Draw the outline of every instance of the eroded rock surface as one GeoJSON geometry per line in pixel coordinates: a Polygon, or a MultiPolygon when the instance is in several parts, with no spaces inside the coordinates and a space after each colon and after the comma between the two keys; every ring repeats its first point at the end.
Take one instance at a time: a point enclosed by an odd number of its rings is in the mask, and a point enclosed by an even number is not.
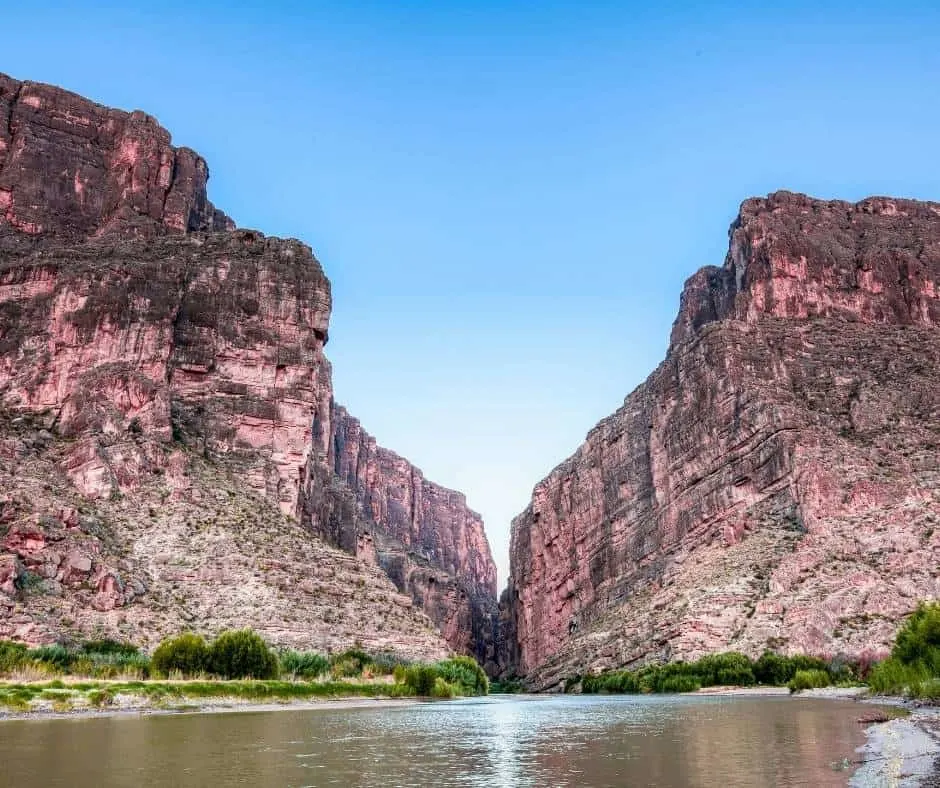
{"type": "Polygon", "coordinates": [[[143,478],[131,493],[90,500],[79,493],[62,468],[71,448],[67,440],[34,441],[42,427],[27,416],[0,421],[0,489],[11,491],[0,498],[0,636],[36,644],[110,636],[152,648],[163,637],[188,628],[211,636],[226,628],[252,627],[273,644],[337,653],[357,643],[371,652],[392,652],[416,659],[437,660],[452,650],[433,623],[378,567],[326,544],[243,484],[238,461],[210,461],[183,447],[169,447],[165,471],[143,478]]]}
{"type": "MultiPolygon", "coordinates": [[[[220,607],[202,623],[210,629],[220,621],[266,621],[269,630],[297,615],[315,642],[327,629],[353,643],[353,622],[373,627],[349,608],[381,594],[428,610],[455,649],[485,653],[482,611],[470,603],[477,592],[495,596],[495,572],[479,517],[469,512],[462,496],[422,480],[415,497],[419,513],[409,527],[399,515],[398,473],[412,467],[400,457],[394,473],[381,463],[363,480],[337,459],[331,369],[324,353],[331,307],[330,283],[307,245],[236,228],[206,197],[207,166],[197,153],[171,145],[170,136],[150,115],[107,109],[59,88],[0,77],[0,425],[11,430],[0,450],[14,472],[5,480],[11,490],[48,475],[50,490],[31,494],[0,533],[0,589],[18,624],[5,632],[24,638],[40,605],[38,589],[67,602],[76,631],[86,629],[82,611],[136,610],[128,619],[164,632],[143,612],[154,604],[157,572],[148,551],[158,548],[118,516],[105,530],[135,569],[121,571],[81,527],[58,519],[49,502],[62,501],[89,517],[101,517],[123,500],[140,507],[160,490],[154,521],[168,533],[182,528],[186,535],[163,552],[197,570],[172,582],[189,583],[180,598],[211,582],[209,543],[192,537],[192,519],[169,503],[210,494],[190,477],[217,475],[247,531],[246,504],[274,508],[306,528],[306,541],[267,511],[256,515],[264,560],[234,561],[231,585],[241,585],[248,569],[267,588],[278,549],[285,567],[270,605],[249,610],[247,592],[236,612],[220,607]],[[292,608],[317,602],[289,588],[316,588],[317,562],[346,566],[353,579],[338,617],[313,620],[292,608]],[[310,529],[358,558],[341,555],[310,534],[310,529]],[[398,594],[377,567],[386,569],[406,596],[398,594]],[[143,549],[136,563],[127,556],[143,549]]],[[[398,615],[398,638],[403,646],[410,625],[424,654],[443,648],[422,612],[398,615]]],[[[214,558],[224,549],[241,550],[222,499],[204,516],[225,533],[210,546],[214,558]]],[[[37,631],[44,639],[57,636],[48,616],[37,631]]],[[[330,592],[338,599],[344,586],[337,581],[330,592]]]]}
{"type": "Polygon", "coordinates": [[[341,405],[332,409],[329,459],[333,472],[353,493],[363,517],[341,520],[341,533],[328,533],[337,544],[349,543],[355,538],[358,553],[382,566],[400,590],[409,594],[440,628],[451,645],[495,665],[492,647],[496,613],[496,571],[480,515],[468,508],[464,495],[427,480],[419,469],[400,456],[380,446],[341,405]],[[355,534],[349,532],[350,525],[357,525],[355,534]]]}
{"type": "Polygon", "coordinates": [[[736,649],[755,655],[765,649],[822,654],[885,652],[901,620],[920,600],[940,595],[940,204],[874,197],[856,204],[820,201],[785,192],[746,201],[730,231],[730,249],[724,267],[699,270],[686,284],[666,359],[617,411],[594,428],[578,451],[536,486],[530,506],[512,522],[510,584],[503,598],[503,663],[528,676],[534,686],[549,687],[573,673],[736,649]]]}

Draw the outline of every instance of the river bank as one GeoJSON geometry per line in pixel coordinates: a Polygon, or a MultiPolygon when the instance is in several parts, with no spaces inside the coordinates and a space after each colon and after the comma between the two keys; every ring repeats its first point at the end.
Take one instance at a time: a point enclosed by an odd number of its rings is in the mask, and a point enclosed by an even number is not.
{"type": "MultiPolygon", "coordinates": [[[[910,715],[870,725],[865,731],[867,739],[866,744],[859,750],[861,762],[849,783],[852,788],[870,788],[876,786],[890,786],[894,788],[940,788],[940,708],[936,707],[912,708],[910,715]]],[[[872,702],[882,703],[892,699],[874,698],[872,702]]]]}
{"type": "Polygon", "coordinates": [[[10,719],[97,716],[120,714],[201,713],[287,708],[304,709],[414,703],[416,694],[403,685],[391,682],[337,682],[241,681],[149,681],[61,680],[40,682],[0,683],[0,720],[10,719]]]}
{"type": "Polygon", "coordinates": [[[68,709],[57,708],[52,702],[41,701],[27,710],[16,710],[0,707],[0,722],[11,720],[48,719],[73,719],[130,716],[180,714],[204,714],[284,710],[301,711],[331,709],[381,708],[403,707],[427,701],[418,698],[365,697],[340,697],[313,700],[305,699],[282,699],[263,701],[233,697],[222,697],[209,700],[183,699],[173,703],[155,702],[146,696],[117,694],[108,706],[74,706],[68,709]]]}

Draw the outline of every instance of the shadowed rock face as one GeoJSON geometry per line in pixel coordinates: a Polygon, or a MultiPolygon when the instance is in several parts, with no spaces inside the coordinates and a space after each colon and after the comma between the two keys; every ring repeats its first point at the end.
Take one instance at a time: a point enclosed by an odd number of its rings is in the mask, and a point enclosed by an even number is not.
{"type": "Polygon", "coordinates": [[[704,268],[687,281],[666,359],[617,411],[594,428],[578,451],[536,486],[530,506],[512,522],[510,583],[501,603],[505,634],[501,660],[543,688],[580,671],[736,649],[755,655],[765,649],[826,654],[886,651],[901,618],[922,599],[940,596],[940,338],[940,205],[877,197],[854,204],[779,193],[745,202],[730,232],[730,251],[723,268],[704,268]]]}
{"type": "MultiPolygon", "coordinates": [[[[21,468],[53,467],[87,502],[142,498],[158,477],[171,500],[187,496],[194,483],[187,469],[198,457],[224,468],[238,480],[237,494],[266,500],[347,551],[387,570],[411,603],[427,610],[454,648],[485,653],[483,618],[495,596],[495,572],[479,517],[467,510],[463,496],[429,483],[405,461],[371,444],[373,472],[361,479],[336,457],[336,435],[345,434],[348,415],[334,419],[330,366],[323,353],[331,308],[330,283],[307,245],[240,229],[206,200],[207,166],[194,152],[170,145],[170,135],[149,116],[104,108],[56,87],[18,82],[0,74],[0,420],[8,426],[25,419],[43,434],[38,462],[21,468]],[[415,519],[402,517],[398,485],[405,477],[414,478],[415,519]],[[373,534],[380,550],[373,556],[362,546],[373,534]],[[490,605],[474,607],[473,599],[489,594],[490,605]]],[[[107,609],[149,602],[145,593],[124,594],[128,584],[103,571],[109,559],[93,557],[83,576],[107,585],[107,609]]],[[[25,547],[15,540],[0,557],[0,589],[20,603],[25,547]]],[[[18,505],[26,528],[49,507],[33,498],[18,505]]],[[[415,633],[427,654],[427,618],[414,614],[415,633]]],[[[72,572],[61,562],[68,551],[56,550],[55,583],[72,572]]],[[[366,588],[361,604],[378,597],[366,588]]],[[[11,457],[29,456],[16,447],[11,457]]],[[[124,545],[126,533],[112,535],[124,545]]]]}
{"type": "Polygon", "coordinates": [[[382,565],[400,590],[409,594],[437,624],[451,645],[495,666],[492,644],[496,612],[496,573],[480,515],[468,508],[464,495],[426,480],[420,470],[392,451],[381,447],[342,406],[334,406],[331,418],[331,441],[327,455],[333,472],[353,493],[362,517],[340,519],[341,532],[331,533],[327,524],[319,522],[314,526],[324,531],[336,544],[356,545],[358,552],[382,565]]]}

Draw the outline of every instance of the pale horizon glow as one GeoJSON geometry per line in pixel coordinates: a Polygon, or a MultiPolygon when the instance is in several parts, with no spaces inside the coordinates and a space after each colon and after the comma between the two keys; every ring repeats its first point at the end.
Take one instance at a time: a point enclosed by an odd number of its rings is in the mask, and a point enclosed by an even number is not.
{"type": "Polygon", "coordinates": [[[940,199],[940,171],[935,162],[940,74],[940,5],[914,0],[900,10],[871,0],[757,4],[743,12],[740,3],[508,2],[247,2],[234,5],[213,0],[102,6],[40,1],[4,8],[5,38],[0,70],[16,78],[55,83],[107,105],[147,111],[210,163],[210,198],[242,226],[301,239],[313,248],[333,283],[334,307],[327,353],[333,365],[335,395],[379,442],[419,466],[429,480],[465,492],[469,505],[484,516],[502,587],[507,579],[509,523],[527,504],[534,485],[574,451],[596,422],[614,411],[663,358],[683,281],[701,266],[724,262],[728,228],[742,199],[784,188],[820,197],[857,200],[873,194],[940,199]]]}

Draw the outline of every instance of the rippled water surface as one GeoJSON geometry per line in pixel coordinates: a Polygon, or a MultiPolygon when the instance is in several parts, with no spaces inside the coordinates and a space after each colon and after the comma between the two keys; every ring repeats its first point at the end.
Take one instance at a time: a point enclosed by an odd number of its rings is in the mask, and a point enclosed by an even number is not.
{"type": "Polygon", "coordinates": [[[0,722],[0,785],[23,786],[365,786],[479,786],[488,788],[630,786],[708,787],[799,786],[845,786],[850,772],[839,770],[843,758],[853,759],[862,738],[858,706],[848,702],[788,698],[496,696],[490,698],[408,706],[14,721],[0,722]]]}

